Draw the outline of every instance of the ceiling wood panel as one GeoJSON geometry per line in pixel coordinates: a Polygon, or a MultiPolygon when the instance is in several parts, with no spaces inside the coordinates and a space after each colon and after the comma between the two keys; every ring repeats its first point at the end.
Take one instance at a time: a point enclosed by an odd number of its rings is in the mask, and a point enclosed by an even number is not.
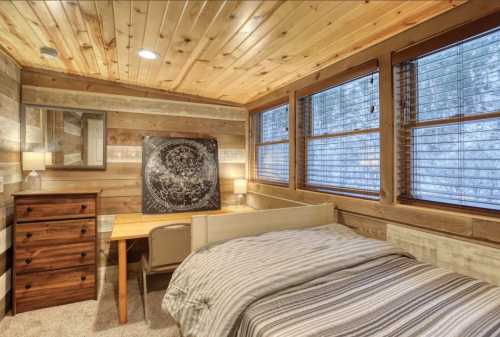
{"type": "Polygon", "coordinates": [[[0,1],[0,46],[13,56],[22,66],[45,69],[221,100],[246,103],[310,74],[464,3],[466,0],[426,1],[234,1],[227,0],[165,1],[127,1],[123,0],[105,1],[72,0],[68,1],[0,1]],[[154,50],[161,56],[156,60],[145,60],[138,57],[137,53],[142,48],[154,50]],[[40,55],[39,49],[44,46],[57,48],[59,58],[51,59],[40,55]]]}

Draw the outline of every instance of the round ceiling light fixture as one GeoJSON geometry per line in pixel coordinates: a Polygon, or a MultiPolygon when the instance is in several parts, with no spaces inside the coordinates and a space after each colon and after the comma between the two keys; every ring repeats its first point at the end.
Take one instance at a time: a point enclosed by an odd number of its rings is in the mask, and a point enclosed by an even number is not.
{"type": "Polygon", "coordinates": [[[140,49],[138,52],[138,54],[141,58],[149,60],[154,60],[158,58],[159,56],[156,52],[146,49],[140,49]]]}
{"type": "Polygon", "coordinates": [[[46,46],[44,46],[40,48],[40,54],[45,57],[50,59],[54,59],[58,57],[58,52],[56,49],[46,46]]]}

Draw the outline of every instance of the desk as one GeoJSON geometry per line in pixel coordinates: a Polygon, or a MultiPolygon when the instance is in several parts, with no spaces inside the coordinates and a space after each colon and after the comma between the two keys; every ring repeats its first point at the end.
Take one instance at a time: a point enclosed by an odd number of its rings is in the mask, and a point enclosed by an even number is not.
{"type": "Polygon", "coordinates": [[[254,211],[254,209],[247,206],[229,206],[219,210],[164,214],[154,214],[148,215],[140,213],[123,214],[117,215],[114,221],[110,241],[118,241],[118,284],[119,294],[118,298],[119,302],[119,320],[121,324],[127,323],[127,254],[126,241],[132,239],[147,238],[151,229],[164,224],[173,223],[192,223],[192,216],[201,215],[211,215],[224,214],[236,212],[245,212],[254,211]]]}

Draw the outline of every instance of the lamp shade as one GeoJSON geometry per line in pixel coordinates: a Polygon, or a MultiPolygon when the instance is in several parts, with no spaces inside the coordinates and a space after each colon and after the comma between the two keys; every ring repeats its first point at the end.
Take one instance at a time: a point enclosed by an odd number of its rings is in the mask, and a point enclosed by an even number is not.
{"type": "Polygon", "coordinates": [[[23,152],[22,157],[22,167],[24,171],[29,171],[33,170],[38,171],[45,170],[45,153],[43,152],[23,152]]]}
{"type": "Polygon", "coordinates": [[[235,194],[246,194],[247,192],[247,180],[243,178],[237,178],[239,179],[235,179],[233,183],[233,190],[235,194]]]}

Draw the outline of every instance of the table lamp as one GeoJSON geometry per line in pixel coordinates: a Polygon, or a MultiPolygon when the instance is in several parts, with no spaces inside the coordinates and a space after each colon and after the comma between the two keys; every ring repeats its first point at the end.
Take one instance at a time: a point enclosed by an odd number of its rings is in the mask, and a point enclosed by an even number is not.
{"type": "Polygon", "coordinates": [[[247,180],[243,178],[238,178],[234,180],[233,185],[233,192],[238,195],[238,205],[242,205],[244,200],[244,196],[247,192],[247,180]]]}
{"type": "Polygon", "coordinates": [[[28,190],[41,190],[41,177],[37,171],[41,171],[45,170],[45,152],[23,152],[22,157],[22,167],[23,171],[31,171],[25,179],[25,184],[24,188],[28,190]]]}

